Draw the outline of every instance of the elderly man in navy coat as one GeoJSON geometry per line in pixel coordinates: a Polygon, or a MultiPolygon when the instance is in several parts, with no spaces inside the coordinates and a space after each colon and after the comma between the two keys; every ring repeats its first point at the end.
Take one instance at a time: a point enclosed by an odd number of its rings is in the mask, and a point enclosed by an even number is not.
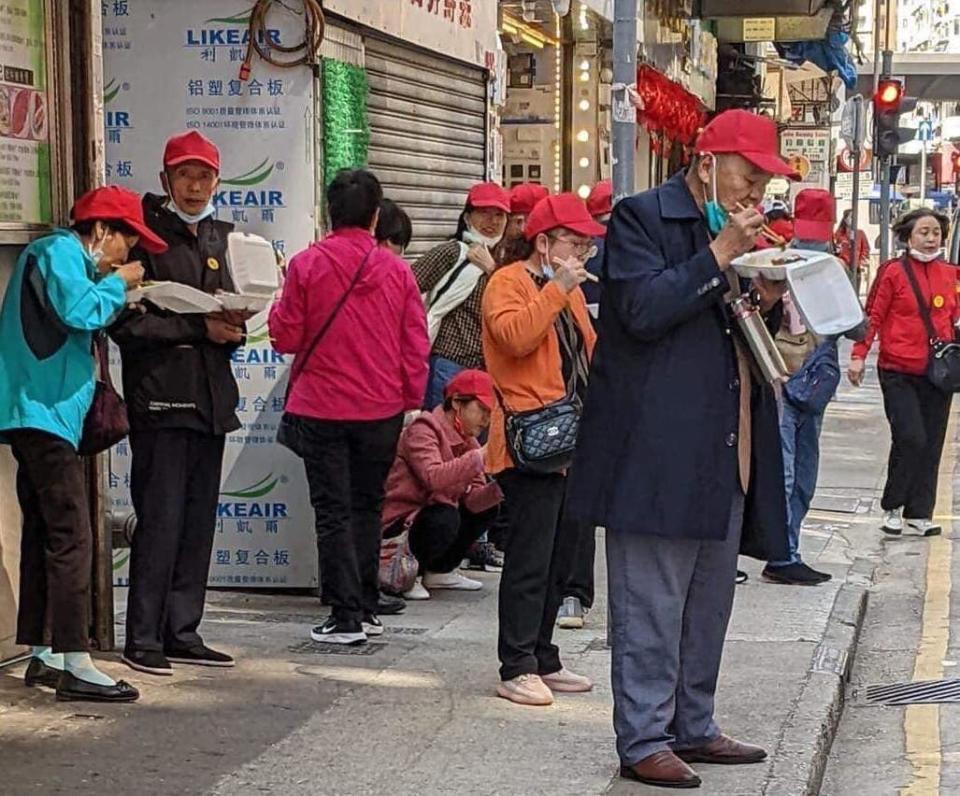
{"type": "Polygon", "coordinates": [[[732,295],[748,291],[771,326],[780,321],[782,283],[742,283],[731,269],[732,260],[752,249],[764,219],[756,208],[772,175],[795,176],[780,154],[774,121],[735,109],[719,115],[700,133],[692,166],[657,189],[623,199],[615,208],[607,233],[599,333],[568,507],[570,515],[605,527],[612,627],[614,718],[622,776],[664,787],[699,787],[700,779],[687,763],[755,763],[767,757],[764,750],[724,736],[714,721],[714,696],[725,634],[731,612],[738,551],[765,560],[786,548],[786,515],[775,395],[755,369],[727,305],[732,295]]]}

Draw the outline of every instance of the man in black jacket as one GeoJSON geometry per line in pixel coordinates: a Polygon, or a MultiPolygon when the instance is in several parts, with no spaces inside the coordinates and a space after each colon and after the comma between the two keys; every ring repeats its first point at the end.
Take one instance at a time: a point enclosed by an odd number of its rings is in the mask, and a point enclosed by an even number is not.
{"type": "MultiPolygon", "coordinates": [[[[131,423],[131,495],[138,521],[132,548],[124,662],[136,670],[159,675],[172,674],[171,662],[225,667],[234,665],[231,656],[207,648],[197,631],[202,618],[216,519],[225,435],[241,427],[235,412],[239,392],[231,368],[231,354],[243,341],[245,316],[229,313],[208,315],[172,314],[144,304],[145,311],[127,311],[110,331],[122,354],[124,391],[131,423]]],[[[234,289],[226,264],[227,237],[233,225],[215,220],[212,198],[219,182],[219,152],[214,144],[195,131],[175,136],[166,143],[161,181],[167,196],[147,195],[144,200],[145,222],[170,246],[164,255],[138,254],[149,280],[179,282],[210,293],[234,289]]]]}
{"type": "MultiPolygon", "coordinates": [[[[738,552],[763,558],[786,551],[786,511],[776,403],[770,384],[755,376],[729,304],[751,285],[738,282],[731,261],[752,249],[765,219],[755,208],[773,174],[792,175],[793,169],[781,159],[774,121],[732,109],[719,115],[700,133],[692,166],[655,190],[622,199],[614,209],[606,240],[600,329],[566,505],[569,517],[605,527],[611,621],[614,720],[622,777],[671,788],[697,788],[701,779],[687,763],[756,763],[767,757],[764,749],[724,736],[714,717],[714,698],[727,624],[731,613],[738,552]]],[[[776,329],[784,283],[758,280],[749,299],[776,329]]]]}

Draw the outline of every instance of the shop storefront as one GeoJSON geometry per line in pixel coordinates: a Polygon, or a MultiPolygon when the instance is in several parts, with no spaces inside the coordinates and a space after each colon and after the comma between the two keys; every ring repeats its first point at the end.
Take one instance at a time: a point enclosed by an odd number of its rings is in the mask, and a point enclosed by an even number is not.
{"type": "Polygon", "coordinates": [[[350,0],[328,0],[325,4],[331,24],[352,34],[359,43],[359,62],[365,71],[365,135],[367,143],[365,163],[381,180],[386,195],[401,204],[413,220],[414,238],[408,255],[414,257],[452,235],[469,186],[486,178],[493,158],[489,144],[494,131],[490,113],[491,75],[498,62],[496,3],[472,1],[449,3],[413,0],[384,0],[377,2],[350,0]]]}
{"type": "MultiPolygon", "coordinates": [[[[613,3],[600,0],[573,2],[569,14],[559,18],[551,3],[502,2],[501,38],[508,62],[508,81],[501,125],[503,137],[504,185],[538,181],[553,190],[572,190],[585,197],[595,182],[612,177],[610,153],[613,3]]],[[[684,163],[689,145],[706,112],[715,107],[716,39],[691,16],[688,2],[643,4],[645,16],[638,23],[638,84],[645,102],[639,114],[635,184],[638,191],[660,183],[684,163]]]]}
{"type": "MultiPolygon", "coordinates": [[[[11,0],[0,4],[0,210],[0,299],[5,291],[14,264],[24,244],[65,222],[75,193],[90,187],[95,180],[98,145],[95,103],[86,101],[99,66],[92,56],[93,21],[99,19],[100,3],[87,0],[56,3],[46,0],[11,0]],[[85,64],[82,71],[71,70],[71,64],[85,64]]],[[[20,533],[20,512],[15,489],[16,466],[7,446],[0,446],[0,662],[18,653],[15,643],[20,533]]],[[[103,616],[96,610],[91,636],[102,642],[103,616]]],[[[100,594],[104,585],[103,568],[95,569],[94,593],[100,594]]],[[[98,498],[97,468],[91,467],[91,497],[98,498]]],[[[102,526],[97,526],[97,548],[101,548],[102,526]]]]}
{"type": "Polygon", "coordinates": [[[658,4],[644,3],[642,23],[639,27],[640,42],[638,78],[637,85],[643,106],[638,112],[640,146],[647,148],[648,156],[637,160],[646,162],[647,172],[638,176],[638,186],[653,186],[661,184],[687,163],[698,131],[716,103],[717,59],[717,42],[712,32],[699,20],[691,18],[692,4],[685,0],[667,0],[658,4]]]}
{"type": "Polygon", "coordinates": [[[610,85],[612,78],[612,22],[583,3],[574,3],[568,17],[558,17],[549,3],[538,4],[534,18],[523,19],[519,3],[502,3],[501,39],[507,56],[506,100],[500,120],[503,143],[503,184],[509,187],[522,182],[540,183],[552,191],[573,190],[585,197],[594,183],[610,177],[610,85]]]}
{"type": "MultiPolygon", "coordinates": [[[[483,44],[481,30],[495,32],[496,18],[481,11],[486,4],[460,2],[452,19],[437,3],[325,1],[328,17],[317,70],[306,64],[284,69],[255,57],[249,79],[238,76],[250,36],[289,47],[303,40],[303,18],[283,7],[269,15],[263,28],[249,31],[251,0],[238,10],[236,0],[199,0],[178,15],[165,14],[166,0],[139,0],[104,7],[103,31],[108,179],[141,192],[159,190],[157,179],[164,140],[178,130],[197,129],[219,145],[224,165],[221,188],[213,198],[218,217],[270,240],[289,256],[309,245],[324,229],[323,188],[340,168],[367,166],[380,176],[386,195],[402,204],[415,222],[413,254],[452,233],[469,184],[484,179],[487,160],[487,63],[495,63],[495,53],[483,44]],[[156,82],[158,64],[165,64],[165,80],[156,82]]],[[[274,441],[283,403],[289,359],[271,350],[264,313],[248,322],[248,342],[232,356],[241,397],[236,411],[244,427],[228,436],[210,579],[211,585],[246,588],[305,588],[318,584],[313,519],[301,462],[274,441]]],[[[123,442],[108,454],[111,521],[115,527],[130,527],[129,447],[123,442]]],[[[124,584],[129,548],[120,547],[114,552],[115,583],[124,584]]]]}

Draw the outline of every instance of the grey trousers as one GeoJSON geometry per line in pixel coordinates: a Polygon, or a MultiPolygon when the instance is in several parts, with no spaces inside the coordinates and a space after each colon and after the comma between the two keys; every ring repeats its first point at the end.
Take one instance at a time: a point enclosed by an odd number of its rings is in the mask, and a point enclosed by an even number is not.
{"type": "Polygon", "coordinates": [[[738,552],[743,518],[743,494],[736,488],[726,540],[711,541],[644,536],[607,529],[606,542],[612,634],[612,687],[614,699],[614,720],[619,758],[630,766],[661,750],[692,748],[712,741],[721,733],[714,720],[714,699],[724,640],[732,608],[738,552]]]}

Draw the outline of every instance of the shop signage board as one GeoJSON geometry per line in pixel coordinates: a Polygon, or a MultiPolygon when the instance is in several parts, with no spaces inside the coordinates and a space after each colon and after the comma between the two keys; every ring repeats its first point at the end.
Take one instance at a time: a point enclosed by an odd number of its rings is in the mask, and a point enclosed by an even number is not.
{"type": "Polygon", "coordinates": [[[743,21],[743,42],[773,42],[776,38],[776,20],[773,16],[768,18],[745,18],[743,21]]]}
{"type": "MultiPolygon", "coordinates": [[[[853,192],[853,172],[838,172],[836,176],[835,191],[836,200],[849,202],[852,200],[853,192]]],[[[868,171],[863,171],[860,176],[859,195],[862,198],[870,195],[874,189],[874,185],[872,172],[868,171]]]]}
{"type": "Polygon", "coordinates": [[[498,4],[493,0],[324,0],[324,10],[360,24],[454,59],[489,69],[495,67],[494,54],[498,49],[497,24],[498,4]]]}
{"type": "MultiPolygon", "coordinates": [[[[158,192],[163,146],[168,136],[192,128],[211,138],[222,151],[222,183],[214,198],[218,218],[270,240],[289,256],[306,247],[314,238],[316,216],[312,75],[308,68],[277,69],[255,57],[250,79],[242,83],[237,76],[245,54],[251,0],[201,0],[179,4],[174,14],[167,0],[111,0],[103,3],[103,29],[107,180],[141,192],[158,192]]],[[[249,321],[247,343],[232,356],[241,396],[237,411],[244,428],[228,436],[210,579],[210,585],[243,587],[304,587],[317,583],[314,523],[301,462],[274,441],[281,414],[290,359],[271,349],[264,313],[249,321]]],[[[129,495],[130,446],[125,441],[110,452],[110,500],[113,510],[124,515],[132,511],[129,495]]],[[[302,20],[292,14],[271,13],[266,39],[289,44],[303,40],[302,20]]],[[[114,556],[118,583],[123,581],[127,549],[114,556]]]]}
{"type": "Polygon", "coordinates": [[[792,195],[805,188],[827,188],[829,183],[829,173],[831,142],[830,130],[826,128],[792,127],[783,130],[781,134],[781,154],[799,173],[801,177],[800,182],[791,184],[792,195]]]}
{"type": "Polygon", "coordinates": [[[0,4],[0,224],[14,224],[18,226],[47,225],[52,222],[52,198],[46,56],[46,33],[43,0],[6,0],[0,4]]]}

